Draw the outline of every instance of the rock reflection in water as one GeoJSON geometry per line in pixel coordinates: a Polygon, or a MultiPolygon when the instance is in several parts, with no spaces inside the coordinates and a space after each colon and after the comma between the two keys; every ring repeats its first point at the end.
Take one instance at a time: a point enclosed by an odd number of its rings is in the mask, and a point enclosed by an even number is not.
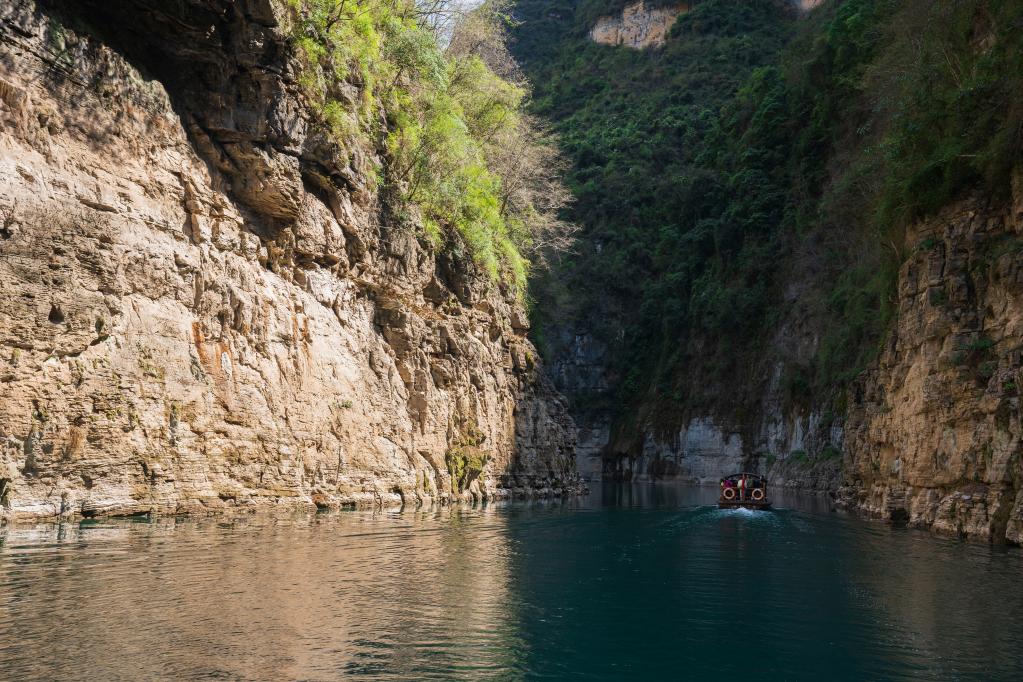
{"type": "Polygon", "coordinates": [[[336,679],[349,674],[400,675],[404,670],[450,678],[479,679],[515,667],[509,653],[517,648],[514,624],[508,609],[508,543],[503,517],[492,510],[453,509],[434,513],[325,515],[143,523],[103,522],[6,530],[0,572],[0,663],[7,679],[139,679],[163,677],[245,679],[336,679]]]}
{"type": "Polygon", "coordinates": [[[357,677],[379,680],[637,679],[894,680],[1023,680],[1021,638],[1023,553],[1017,549],[963,543],[832,513],[827,498],[773,491],[777,512],[719,510],[716,489],[634,483],[596,487],[589,498],[549,503],[397,513],[349,513],[203,520],[111,521],[0,530],[0,678],[15,680],[136,680],[140,679],[329,680],[357,677]]]}

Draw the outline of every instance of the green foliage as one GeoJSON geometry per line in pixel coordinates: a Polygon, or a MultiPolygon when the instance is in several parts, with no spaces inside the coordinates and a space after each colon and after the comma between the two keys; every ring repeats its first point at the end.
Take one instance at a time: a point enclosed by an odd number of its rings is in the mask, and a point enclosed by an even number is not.
{"type": "Polygon", "coordinates": [[[450,448],[446,454],[446,463],[451,479],[451,487],[454,494],[458,495],[465,491],[481,473],[489,460],[489,455],[473,446],[467,445],[461,445],[450,448]]]}
{"type": "Polygon", "coordinates": [[[384,148],[386,160],[383,176],[389,189],[404,203],[418,206],[427,238],[438,246],[446,244],[457,250],[463,247],[495,279],[506,278],[524,295],[529,263],[520,250],[530,244],[532,214],[515,213],[503,199],[503,177],[488,154],[488,145],[503,132],[524,126],[522,112],[526,93],[523,88],[496,75],[477,55],[445,55],[432,29],[419,23],[414,0],[287,0],[292,10],[294,42],[305,63],[300,81],[326,129],[344,146],[360,141],[384,148]]]}
{"type": "Polygon", "coordinates": [[[825,318],[827,322],[815,360],[814,390],[819,392],[830,386],[844,387],[876,356],[882,339],[894,312],[893,291],[897,273],[894,262],[890,259],[882,259],[880,263],[851,264],[838,276],[829,293],[825,318]]]}
{"type": "Polygon", "coordinates": [[[994,346],[994,341],[988,338],[981,337],[972,342],[966,347],[968,351],[985,353],[991,350],[994,346]]]}
{"type": "Polygon", "coordinates": [[[826,460],[838,459],[842,457],[842,451],[834,446],[829,444],[830,445],[825,446],[819,456],[819,459],[826,460]]]}
{"type": "MultiPolygon", "coordinates": [[[[604,405],[594,400],[594,407],[625,411],[654,393],[675,403],[686,400],[690,390],[676,379],[689,362],[718,363],[722,374],[733,370],[735,344],[758,337],[771,295],[769,272],[756,266],[772,262],[780,245],[769,237],[784,208],[784,192],[778,188],[773,162],[787,155],[769,112],[756,112],[760,96],[779,94],[777,70],[762,69],[744,92],[745,109],[730,112],[723,122],[722,109],[758,66],[766,66],[788,38],[791,18],[774,2],[707,0],[679,18],[664,48],[639,51],[593,44],[586,35],[594,17],[619,11],[621,3],[519,1],[515,8],[523,22],[514,46],[535,86],[534,110],[553,122],[573,163],[568,182],[577,198],[572,217],[585,231],[579,247],[552,272],[533,280],[540,329],[564,328],[579,319],[612,349],[611,375],[621,377],[604,405]],[[756,150],[739,149],[737,139],[758,140],[756,150]],[[697,341],[704,332],[716,338],[710,345],[697,341]]],[[[588,400],[585,396],[573,396],[577,405],[588,400]]]]}
{"type": "Polygon", "coordinates": [[[995,360],[989,360],[980,363],[977,368],[976,375],[977,379],[985,383],[996,373],[998,366],[998,362],[995,360]]]}
{"type": "Polygon", "coordinates": [[[914,218],[937,210],[965,192],[980,185],[997,197],[1008,193],[1010,173],[1023,146],[1023,105],[1017,96],[1023,87],[1023,8],[1016,0],[962,0],[958,2],[933,3],[916,0],[901,8],[894,18],[901,34],[895,34],[885,55],[874,66],[874,80],[890,98],[890,125],[881,144],[887,170],[882,217],[895,221],[914,218]]]}
{"type": "Polygon", "coordinates": [[[894,285],[904,253],[904,225],[970,191],[1004,194],[1023,136],[1023,4],[1009,0],[963,0],[937,3],[926,0],[832,0],[799,21],[775,2],[706,0],[678,19],[664,48],[639,51],[592,44],[586,34],[595,17],[621,11],[621,0],[519,0],[517,7],[524,20],[516,49],[536,85],[535,109],[555,122],[573,162],[571,186],[578,199],[573,218],[585,226],[578,253],[533,285],[548,352],[558,351],[551,329],[581,326],[596,331],[610,350],[613,393],[599,408],[627,415],[647,406],[674,414],[725,394],[729,406],[758,399],[764,347],[792,305],[820,332],[818,350],[810,365],[788,370],[785,389],[791,400],[840,398],[845,386],[876,356],[894,313],[894,285]],[[794,299],[785,295],[786,284],[804,282],[794,299]]]}
{"type": "Polygon", "coordinates": [[[386,140],[390,157],[395,160],[395,178],[405,184],[405,197],[420,207],[429,225],[455,227],[476,259],[495,279],[505,267],[521,292],[525,289],[527,263],[520,255],[514,240],[516,219],[503,211],[501,204],[501,178],[487,167],[485,143],[504,129],[518,125],[524,93],[522,89],[497,77],[477,56],[450,61],[443,77],[444,88],[423,89],[408,96],[406,105],[393,115],[395,127],[386,140]]]}

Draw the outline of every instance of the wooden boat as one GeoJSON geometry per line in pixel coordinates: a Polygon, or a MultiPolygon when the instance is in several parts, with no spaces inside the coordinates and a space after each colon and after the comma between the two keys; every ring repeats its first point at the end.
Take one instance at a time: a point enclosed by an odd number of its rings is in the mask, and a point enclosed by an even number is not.
{"type": "Polygon", "coordinates": [[[721,489],[718,506],[725,509],[743,508],[767,510],[772,506],[767,493],[767,481],[765,477],[757,474],[742,472],[722,478],[720,483],[721,489]]]}

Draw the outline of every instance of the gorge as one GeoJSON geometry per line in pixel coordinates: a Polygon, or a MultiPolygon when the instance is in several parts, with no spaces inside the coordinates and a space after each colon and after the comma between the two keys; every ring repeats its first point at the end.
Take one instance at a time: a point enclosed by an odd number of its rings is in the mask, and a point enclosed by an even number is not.
{"type": "Polygon", "coordinates": [[[1023,540],[1020,384],[1023,364],[1023,173],[1020,169],[1021,10],[1008,0],[975,0],[942,7],[922,0],[743,1],[522,0],[492,5],[518,66],[507,60],[491,34],[463,26],[448,37],[447,57],[408,3],[280,0],[94,1],[0,1],[0,280],[9,294],[0,302],[0,511],[5,520],[306,506],[325,509],[571,494],[601,478],[707,483],[742,467],[766,473],[776,485],[831,492],[843,508],[961,537],[1018,544],[1023,540]],[[549,126],[566,158],[535,151],[540,166],[565,175],[574,202],[543,205],[544,190],[533,187],[521,213],[508,213],[501,194],[519,181],[493,170],[520,150],[544,150],[549,126]],[[529,217],[545,211],[579,227],[571,247],[530,253],[529,217]],[[538,123],[529,145],[486,143],[509,115],[538,123]]]}
{"type": "Polygon", "coordinates": [[[65,680],[674,680],[1023,680],[1023,591],[1023,2],[1009,0],[0,0],[0,678],[14,682],[65,680]]]}
{"type": "Polygon", "coordinates": [[[1020,543],[1020,373],[1020,120],[1017,110],[1020,8],[1003,2],[700,2],[679,13],[674,2],[520,2],[513,49],[535,86],[535,109],[552,121],[573,164],[568,181],[578,198],[571,216],[584,227],[574,252],[535,280],[534,337],[579,426],[578,467],[592,477],[707,482],[742,468],[765,472],[778,485],[837,491],[840,507],[952,535],[1020,543]],[[658,24],[656,9],[679,14],[661,44],[594,44],[594,30],[613,17],[646,17],[650,28],[658,24]]]}

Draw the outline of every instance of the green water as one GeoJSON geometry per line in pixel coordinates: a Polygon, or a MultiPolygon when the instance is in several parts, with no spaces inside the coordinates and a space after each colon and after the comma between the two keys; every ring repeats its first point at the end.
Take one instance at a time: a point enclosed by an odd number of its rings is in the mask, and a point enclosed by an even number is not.
{"type": "Polygon", "coordinates": [[[755,680],[1023,679],[1023,554],[1017,549],[963,543],[834,514],[820,498],[781,498],[778,512],[719,511],[712,506],[715,490],[640,485],[600,487],[584,500],[398,513],[347,513],[142,522],[110,521],[0,529],[0,680],[276,679],[722,679],[738,675],[755,680]]]}

